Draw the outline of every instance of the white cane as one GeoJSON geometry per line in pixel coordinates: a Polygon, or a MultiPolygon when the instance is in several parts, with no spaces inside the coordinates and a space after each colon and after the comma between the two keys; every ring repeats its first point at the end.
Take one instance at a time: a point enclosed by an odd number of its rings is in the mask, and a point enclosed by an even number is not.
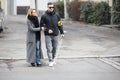
{"type": "Polygon", "coordinates": [[[62,45],[62,40],[63,42],[62,37],[60,37],[60,39],[58,43],[57,54],[56,55],[56,59],[59,58],[60,54],[58,53],[60,53],[60,49],[62,45]]]}

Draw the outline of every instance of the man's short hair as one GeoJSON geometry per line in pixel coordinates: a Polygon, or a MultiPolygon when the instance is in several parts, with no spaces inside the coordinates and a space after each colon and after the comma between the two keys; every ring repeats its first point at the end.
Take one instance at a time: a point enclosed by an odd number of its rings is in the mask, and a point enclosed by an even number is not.
{"type": "Polygon", "coordinates": [[[50,2],[49,1],[47,5],[54,5],[54,3],[50,2]]]}

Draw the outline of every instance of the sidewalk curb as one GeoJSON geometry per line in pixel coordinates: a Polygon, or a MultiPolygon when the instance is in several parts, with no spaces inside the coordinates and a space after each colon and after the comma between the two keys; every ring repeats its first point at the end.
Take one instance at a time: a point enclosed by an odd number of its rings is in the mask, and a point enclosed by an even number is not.
{"type": "MultiPolygon", "coordinates": [[[[120,57],[120,55],[118,56],[119,55],[113,56],[115,55],[111,55],[107,56],[80,56],[74,57],[70,56],[64,57],[57,57],[57,59],[73,59],[86,58],[115,58],[120,57]]],[[[9,60],[13,59],[18,60],[26,60],[26,58],[15,58],[11,57],[13,58],[7,57],[8,58],[0,57],[0,60],[9,60]]],[[[47,59],[47,57],[44,57],[44,59],[47,59]]]]}

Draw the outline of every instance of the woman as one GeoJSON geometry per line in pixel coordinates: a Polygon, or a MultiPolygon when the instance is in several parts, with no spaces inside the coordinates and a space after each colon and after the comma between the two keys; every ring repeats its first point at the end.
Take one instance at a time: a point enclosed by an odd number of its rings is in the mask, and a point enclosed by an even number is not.
{"type": "Polygon", "coordinates": [[[42,57],[41,44],[41,39],[40,41],[41,36],[39,24],[39,22],[36,11],[35,9],[29,9],[27,15],[27,23],[28,27],[27,36],[27,62],[31,64],[31,66],[35,66],[36,63],[37,66],[41,66],[41,61],[40,60],[43,56],[42,57]]]}

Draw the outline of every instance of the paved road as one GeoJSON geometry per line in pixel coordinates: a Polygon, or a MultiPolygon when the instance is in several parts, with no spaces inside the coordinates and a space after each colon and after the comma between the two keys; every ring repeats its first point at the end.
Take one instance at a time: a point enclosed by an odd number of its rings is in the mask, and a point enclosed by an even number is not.
{"type": "MultiPolygon", "coordinates": [[[[72,23],[70,24],[66,25],[65,30],[67,30],[66,36],[64,40],[63,41],[63,47],[61,51],[61,53],[66,54],[70,54],[69,57],[105,57],[110,56],[108,57],[113,56],[120,56],[119,51],[120,53],[120,48],[119,50],[120,45],[118,44],[120,44],[119,39],[120,41],[120,31],[111,29],[109,28],[94,26],[86,25],[78,23],[72,23]],[[73,54],[74,53],[76,54],[73,54]]],[[[64,54],[63,56],[65,56],[64,54]]]]}
{"type": "MultiPolygon", "coordinates": [[[[60,44],[58,53],[58,57],[61,58],[71,58],[88,57],[116,57],[120,56],[119,51],[120,53],[120,31],[108,28],[95,26],[91,25],[87,25],[81,24],[78,22],[63,22],[65,31],[65,36],[61,41],[60,39],[60,44]]],[[[1,34],[0,35],[1,39],[0,37],[0,45],[3,45],[1,46],[0,47],[0,59],[26,59],[26,35],[27,29],[26,20],[26,16],[8,16],[6,20],[6,24],[7,28],[5,32],[1,34]]],[[[42,47],[44,52],[45,58],[46,56],[46,51],[44,41],[44,37],[42,33],[42,47]]]]}
{"type": "Polygon", "coordinates": [[[119,50],[120,45],[120,41],[119,43],[120,37],[120,31],[108,28],[98,26],[90,25],[85,25],[78,22],[71,22],[65,21],[63,22],[65,31],[65,36],[62,40],[61,38],[60,40],[58,52],[57,58],[58,56],[57,65],[54,67],[48,67],[48,63],[44,41],[44,37],[42,33],[42,46],[45,58],[42,62],[43,62],[43,66],[41,67],[30,67],[30,65],[25,61],[26,57],[26,33],[27,29],[26,20],[25,16],[8,16],[6,20],[6,24],[7,28],[0,36],[0,80],[28,80],[34,80],[32,79],[41,80],[39,79],[48,80],[67,80],[65,79],[74,80],[119,80],[120,78],[120,63],[119,65],[120,59],[120,53],[119,55],[120,49],[119,50]]]}
{"type": "Polygon", "coordinates": [[[43,64],[45,64],[41,67],[31,67],[23,60],[8,60],[10,61],[4,60],[0,60],[0,80],[35,80],[33,79],[38,80],[119,80],[120,78],[120,70],[117,69],[108,64],[105,63],[99,60],[99,58],[81,58],[79,59],[58,59],[57,61],[57,65],[56,65],[53,67],[48,67],[47,62],[47,60],[43,60],[43,64]]]}

